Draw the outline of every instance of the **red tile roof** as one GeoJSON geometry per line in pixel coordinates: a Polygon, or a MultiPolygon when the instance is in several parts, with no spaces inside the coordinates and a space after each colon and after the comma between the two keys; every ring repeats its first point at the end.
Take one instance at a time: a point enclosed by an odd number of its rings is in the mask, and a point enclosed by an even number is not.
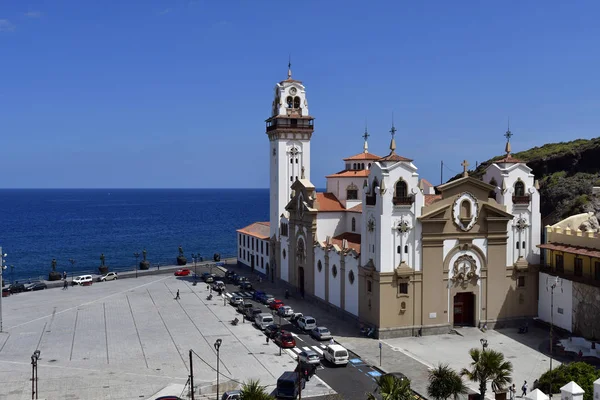
{"type": "Polygon", "coordinates": [[[425,194],[424,197],[424,205],[427,206],[428,206],[442,199],[442,195],[434,194],[425,194]]]}
{"type": "Polygon", "coordinates": [[[524,163],[524,162],[520,160],[515,158],[511,155],[508,155],[503,158],[493,162],[496,163],[524,163]]]}
{"type": "Polygon", "coordinates": [[[339,201],[333,193],[316,193],[316,199],[318,203],[318,212],[332,212],[345,211],[344,207],[339,201]]]}
{"type": "Polygon", "coordinates": [[[330,175],[326,176],[326,178],[339,177],[365,177],[369,176],[370,170],[344,170],[337,173],[330,175]]]}
{"type": "Polygon", "coordinates": [[[394,152],[392,153],[379,159],[379,161],[388,161],[398,162],[400,161],[411,162],[414,160],[406,158],[402,156],[398,155],[394,152]]]}
{"type": "Polygon", "coordinates": [[[433,186],[430,182],[423,178],[421,178],[421,183],[422,181],[424,188],[425,186],[429,187],[433,187],[433,186]]]}
{"type": "Polygon", "coordinates": [[[371,160],[375,161],[380,159],[381,157],[371,153],[367,152],[363,152],[347,158],[344,158],[344,161],[365,160],[371,160]]]}
{"type": "Polygon", "coordinates": [[[348,209],[346,210],[349,212],[363,213],[362,212],[362,203],[348,209]]]}
{"type": "Polygon", "coordinates": [[[585,256],[600,258],[600,249],[595,249],[584,247],[574,246],[566,244],[556,243],[549,243],[547,244],[543,244],[536,246],[542,249],[547,249],[549,250],[558,251],[585,256]]]}
{"type": "Polygon", "coordinates": [[[269,239],[270,231],[270,222],[256,222],[243,228],[237,230],[237,232],[241,233],[261,239],[269,239]]]}
{"type": "Polygon", "coordinates": [[[361,235],[356,233],[350,232],[346,232],[332,238],[332,243],[342,248],[342,240],[347,240],[348,244],[348,248],[355,250],[358,253],[360,253],[361,241],[361,235]]]}

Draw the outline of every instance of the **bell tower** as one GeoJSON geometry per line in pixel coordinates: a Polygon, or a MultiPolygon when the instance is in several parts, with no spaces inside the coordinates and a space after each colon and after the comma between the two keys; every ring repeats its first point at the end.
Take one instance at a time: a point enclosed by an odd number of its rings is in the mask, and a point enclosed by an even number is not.
{"type": "Polygon", "coordinates": [[[313,118],[309,113],[305,88],[301,81],[292,78],[291,63],[289,63],[287,79],[276,84],[274,91],[274,98],[271,109],[271,116],[266,121],[266,131],[270,144],[269,152],[270,162],[270,237],[278,234],[280,216],[285,212],[285,207],[291,198],[291,186],[297,178],[310,180],[310,141],[314,128],[313,118]]]}

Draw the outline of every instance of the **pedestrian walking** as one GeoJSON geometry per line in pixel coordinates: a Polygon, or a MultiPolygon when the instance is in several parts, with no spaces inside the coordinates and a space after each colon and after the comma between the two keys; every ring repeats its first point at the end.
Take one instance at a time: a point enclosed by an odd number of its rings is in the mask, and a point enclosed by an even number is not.
{"type": "Polygon", "coordinates": [[[63,290],[67,290],[68,288],[68,282],[65,278],[63,285],[63,290]]]}
{"type": "Polygon", "coordinates": [[[66,280],[67,278],[67,273],[65,270],[63,273],[63,280],[66,280]]]}
{"type": "Polygon", "coordinates": [[[269,343],[269,338],[270,337],[266,336],[266,342],[267,346],[269,343]]]}
{"type": "Polygon", "coordinates": [[[180,295],[179,288],[176,293],[176,295],[175,300],[179,300],[180,299],[180,295]]]}
{"type": "Polygon", "coordinates": [[[514,382],[509,388],[509,396],[510,400],[514,400],[515,399],[516,389],[514,382]]]}
{"type": "Polygon", "coordinates": [[[527,392],[528,384],[527,386],[527,381],[525,380],[523,385],[522,388],[522,396],[520,397],[524,398],[526,396],[527,392]]]}
{"type": "Polygon", "coordinates": [[[334,339],[332,337],[329,342],[330,345],[334,345],[335,343],[334,339]]]}

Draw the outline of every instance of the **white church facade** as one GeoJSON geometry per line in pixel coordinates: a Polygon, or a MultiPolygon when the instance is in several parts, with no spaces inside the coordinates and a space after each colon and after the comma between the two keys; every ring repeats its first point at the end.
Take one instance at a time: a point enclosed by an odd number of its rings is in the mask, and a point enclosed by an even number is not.
{"type": "Polygon", "coordinates": [[[315,123],[309,112],[305,86],[288,72],[288,78],[276,85],[272,111],[266,129],[269,140],[270,175],[270,221],[253,224],[238,230],[238,249],[240,262],[274,280],[285,281],[301,295],[324,302],[363,323],[374,327],[380,338],[407,335],[447,332],[449,327],[459,325],[492,327],[537,315],[537,270],[541,229],[539,194],[531,169],[511,155],[510,142],[511,132],[507,132],[506,156],[488,166],[482,179],[469,177],[465,160],[463,177],[434,188],[429,182],[420,178],[413,160],[396,154],[395,129],[392,125],[389,153],[381,157],[369,152],[366,131],[362,152],[344,159],[344,169],[327,177],[326,193],[318,193],[310,179],[310,146],[315,123]]]}

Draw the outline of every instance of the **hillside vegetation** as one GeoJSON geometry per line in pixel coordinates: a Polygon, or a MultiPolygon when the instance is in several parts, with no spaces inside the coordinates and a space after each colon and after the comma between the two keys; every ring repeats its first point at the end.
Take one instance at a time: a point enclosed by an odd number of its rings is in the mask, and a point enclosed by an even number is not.
{"type": "MultiPolygon", "coordinates": [[[[553,143],[512,154],[515,158],[525,161],[532,170],[540,184],[541,210],[544,225],[551,224],[576,213],[592,211],[596,213],[600,213],[600,202],[592,197],[592,186],[600,186],[600,137],[588,140],[582,139],[569,142],[553,143]]],[[[471,176],[481,178],[486,168],[491,163],[504,157],[502,154],[480,164],[474,171],[470,171],[471,176]]],[[[457,175],[449,180],[457,179],[462,175],[457,175]]]]}

